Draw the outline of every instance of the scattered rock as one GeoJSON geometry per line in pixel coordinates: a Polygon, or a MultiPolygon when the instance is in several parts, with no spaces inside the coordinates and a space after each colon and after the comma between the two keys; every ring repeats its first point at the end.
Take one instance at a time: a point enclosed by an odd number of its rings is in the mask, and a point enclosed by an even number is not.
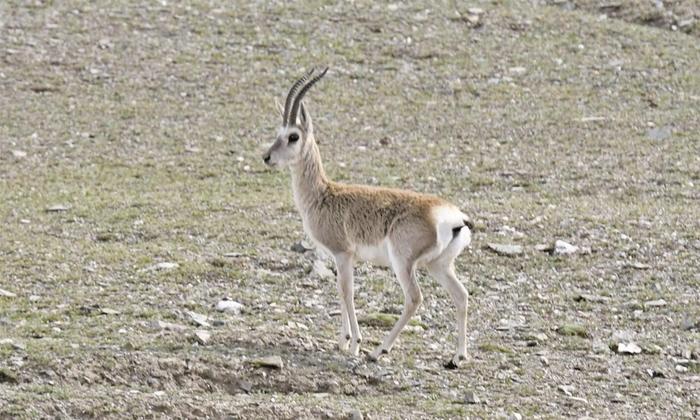
{"type": "Polygon", "coordinates": [[[0,289],[0,296],[9,298],[13,298],[17,296],[15,293],[2,289],[0,289]]]}
{"type": "Polygon", "coordinates": [[[225,298],[218,302],[215,308],[217,311],[231,313],[237,315],[241,313],[244,307],[244,305],[238,302],[225,298]]]}
{"type": "Polygon", "coordinates": [[[153,327],[156,329],[180,332],[186,331],[187,327],[183,325],[174,323],[164,322],[166,321],[157,320],[152,323],[153,327]]]}
{"type": "Polygon", "coordinates": [[[363,415],[361,411],[357,409],[354,409],[349,413],[348,418],[350,420],[363,420],[363,415]]]}
{"type": "Polygon", "coordinates": [[[666,139],[671,136],[672,130],[671,132],[671,127],[667,126],[659,127],[652,128],[647,131],[647,137],[652,140],[661,141],[666,139]]]}
{"type": "Polygon", "coordinates": [[[651,378],[665,378],[666,376],[663,371],[658,370],[654,369],[646,369],[647,372],[651,378]]]}
{"type": "Polygon", "coordinates": [[[610,351],[610,347],[602,341],[600,340],[594,340],[592,344],[592,351],[597,354],[602,354],[609,353],[610,351]]]}
{"type": "Polygon", "coordinates": [[[680,373],[685,373],[689,371],[688,367],[679,364],[675,366],[675,370],[680,373]]]}
{"type": "Polygon", "coordinates": [[[320,259],[316,259],[313,264],[313,272],[321,278],[324,279],[331,279],[335,277],[335,274],[329,269],[327,267],[324,261],[320,259]]]}
{"type": "Polygon", "coordinates": [[[194,337],[197,342],[202,345],[207,345],[209,342],[211,338],[211,333],[205,330],[196,330],[194,333],[194,337]]]}
{"type": "Polygon", "coordinates": [[[645,309],[656,307],[661,307],[666,305],[668,303],[663,299],[660,299],[656,300],[646,301],[643,305],[645,309]]]}
{"type": "Polygon", "coordinates": [[[41,296],[35,295],[30,295],[28,298],[29,301],[32,302],[39,302],[37,301],[41,300],[41,296]]]}
{"type": "Polygon", "coordinates": [[[466,391],[464,400],[465,404],[480,404],[480,400],[476,394],[473,391],[469,390],[471,391],[466,391]]]}
{"type": "Polygon", "coordinates": [[[27,154],[25,151],[19,150],[12,150],[12,154],[15,158],[19,159],[23,158],[27,156],[27,154]]]}
{"type": "Polygon", "coordinates": [[[513,412],[508,418],[508,420],[522,420],[522,415],[516,412],[513,412]]]}
{"type": "Polygon", "coordinates": [[[573,396],[573,392],[575,392],[575,387],[571,385],[560,385],[558,388],[558,390],[565,394],[567,396],[571,397],[573,396]]]}
{"type": "Polygon", "coordinates": [[[584,326],[576,324],[565,324],[559,327],[555,330],[561,335],[568,336],[576,336],[584,338],[589,338],[590,334],[584,326]]]}
{"type": "Polygon", "coordinates": [[[595,303],[606,303],[610,301],[609,297],[602,296],[589,294],[579,294],[573,299],[578,302],[583,301],[585,301],[595,303]]]}
{"type": "Polygon", "coordinates": [[[686,330],[687,331],[695,329],[696,330],[700,330],[700,320],[695,320],[688,317],[684,318],[680,325],[682,330],[686,330]]]}
{"type": "Polygon", "coordinates": [[[278,369],[278,370],[283,368],[283,362],[280,356],[268,356],[252,360],[250,363],[256,367],[262,367],[267,368],[278,369]]]}
{"type": "Polygon", "coordinates": [[[519,255],[523,253],[523,247],[519,245],[508,244],[504,244],[488,243],[487,248],[495,252],[500,255],[505,256],[515,256],[519,255]]]}
{"type": "Polygon", "coordinates": [[[162,262],[154,265],[148,268],[148,271],[157,271],[174,269],[179,267],[179,264],[171,262],[162,262]]]}
{"type": "Polygon", "coordinates": [[[647,270],[651,268],[651,266],[649,265],[637,262],[632,262],[634,263],[629,263],[627,266],[634,269],[643,270],[647,270]]]}
{"type": "Polygon", "coordinates": [[[208,321],[207,323],[208,317],[205,315],[201,314],[191,311],[187,311],[187,313],[192,321],[199,326],[207,328],[211,326],[208,321]]]}
{"type": "Polygon", "coordinates": [[[313,247],[309,244],[304,241],[298,241],[293,244],[290,249],[294,252],[301,253],[305,253],[305,252],[313,250],[313,247]]]}
{"type": "Polygon", "coordinates": [[[49,207],[44,210],[47,212],[61,212],[69,210],[72,206],[60,204],[56,204],[49,207]]]}
{"type": "Polygon", "coordinates": [[[552,254],[555,255],[567,255],[572,254],[578,251],[579,249],[578,247],[561,240],[556,240],[553,247],[552,254]]]}
{"type": "Polygon", "coordinates": [[[101,314],[106,315],[116,315],[120,314],[120,311],[109,308],[101,308],[100,311],[101,314]]]}
{"type": "Polygon", "coordinates": [[[636,343],[632,342],[623,342],[617,344],[616,351],[619,354],[629,354],[631,355],[636,354],[640,354],[643,350],[636,343]]]}

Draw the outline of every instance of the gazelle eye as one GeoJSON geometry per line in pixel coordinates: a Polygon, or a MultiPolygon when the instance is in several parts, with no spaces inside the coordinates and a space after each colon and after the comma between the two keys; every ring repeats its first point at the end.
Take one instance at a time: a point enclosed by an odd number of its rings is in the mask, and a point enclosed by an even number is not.
{"type": "Polygon", "coordinates": [[[288,140],[291,143],[293,143],[299,140],[299,135],[295,133],[293,133],[289,135],[288,140]]]}

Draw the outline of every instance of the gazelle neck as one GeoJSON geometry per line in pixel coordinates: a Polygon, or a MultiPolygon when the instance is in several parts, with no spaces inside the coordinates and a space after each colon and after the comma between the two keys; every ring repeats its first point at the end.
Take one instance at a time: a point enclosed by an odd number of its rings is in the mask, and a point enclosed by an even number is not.
{"type": "Polygon", "coordinates": [[[291,166],[292,180],[292,185],[295,201],[300,211],[305,211],[317,200],[326,189],[328,182],[323,166],[319,150],[313,137],[309,137],[307,147],[302,156],[301,160],[297,163],[291,166]]]}

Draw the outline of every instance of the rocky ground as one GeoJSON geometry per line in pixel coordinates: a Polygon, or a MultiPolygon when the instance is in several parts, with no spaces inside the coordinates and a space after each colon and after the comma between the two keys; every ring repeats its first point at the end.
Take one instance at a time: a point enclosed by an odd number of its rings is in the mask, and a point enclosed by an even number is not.
{"type": "MultiPolygon", "coordinates": [[[[700,157],[700,44],[697,37],[699,2],[495,1],[390,3],[256,2],[240,5],[212,1],[127,3],[103,2],[4,1],[0,6],[0,362],[0,417],[459,418],[697,418],[700,414],[700,157]],[[293,206],[287,173],[265,169],[259,157],[279,125],[272,98],[281,98],[294,78],[313,65],[330,65],[330,73],[307,97],[327,171],[335,180],[393,186],[438,194],[458,204],[476,223],[473,247],[458,260],[458,271],[470,291],[469,360],[459,371],[442,368],[453,351],[453,312],[448,296],[432,279],[421,275],[425,303],[390,355],[376,364],[338,352],[334,346],[339,320],[334,280],[314,251],[305,249],[301,221],[293,206]],[[667,20],[646,19],[648,9],[667,20]]],[[[356,269],[357,304],[368,351],[380,341],[402,306],[401,292],[390,272],[361,264],[356,269]]]]}

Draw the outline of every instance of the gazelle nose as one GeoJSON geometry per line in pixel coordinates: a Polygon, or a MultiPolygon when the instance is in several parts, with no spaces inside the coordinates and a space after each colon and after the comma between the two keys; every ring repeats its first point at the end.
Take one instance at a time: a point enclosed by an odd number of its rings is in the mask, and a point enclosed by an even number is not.
{"type": "Polygon", "coordinates": [[[266,164],[269,164],[270,160],[270,158],[271,158],[269,153],[267,153],[263,155],[263,159],[266,164]]]}

